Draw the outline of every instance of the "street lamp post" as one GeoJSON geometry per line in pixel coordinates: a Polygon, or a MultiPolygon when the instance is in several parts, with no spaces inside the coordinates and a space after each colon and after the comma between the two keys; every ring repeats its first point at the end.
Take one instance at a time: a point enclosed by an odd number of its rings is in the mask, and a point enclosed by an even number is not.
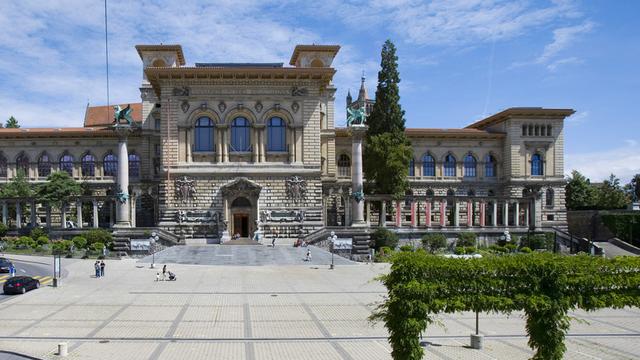
{"type": "Polygon", "coordinates": [[[330,244],[331,256],[331,260],[330,269],[334,269],[334,255],[335,241],[337,237],[335,234],[336,233],[332,231],[331,234],[328,239],[330,244]]]}
{"type": "Polygon", "coordinates": [[[159,237],[156,232],[152,232],[150,238],[149,237],[150,245],[150,249],[152,252],[152,262],[150,268],[154,268],[155,266],[155,256],[156,244],[159,240],[159,237]]]}

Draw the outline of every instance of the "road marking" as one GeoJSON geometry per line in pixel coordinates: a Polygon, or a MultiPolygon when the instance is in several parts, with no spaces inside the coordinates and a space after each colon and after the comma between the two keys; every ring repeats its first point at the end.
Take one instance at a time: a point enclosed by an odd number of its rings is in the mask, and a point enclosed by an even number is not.
{"type": "Polygon", "coordinates": [[[22,269],[19,269],[21,272],[26,273],[26,270],[22,269]]]}

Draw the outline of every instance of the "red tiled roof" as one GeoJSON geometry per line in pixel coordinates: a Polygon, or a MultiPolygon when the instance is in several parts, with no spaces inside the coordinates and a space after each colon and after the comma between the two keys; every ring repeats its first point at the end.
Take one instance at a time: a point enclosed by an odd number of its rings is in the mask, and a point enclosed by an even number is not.
{"type": "Polygon", "coordinates": [[[0,138],[7,138],[52,137],[110,137],[115,136],[115,133],[107,128],[103,127],[70,127],[66,128],[0,128],[0,138]]]}
{"type": "MultiPolygon", "coordinates": [[[[84,126],[86,127],[107,126],[112,125],[114,116],[113,104],[109,106],[90,106],[86,109],[84,121],[84,126]]],[[[142,122],[142,103],[131,103],[132,113],[132,117],[134,121],[139,123],[142,122]]],[[[120,104],[120,108],[124,108],[129,104],[120,104]]]]}

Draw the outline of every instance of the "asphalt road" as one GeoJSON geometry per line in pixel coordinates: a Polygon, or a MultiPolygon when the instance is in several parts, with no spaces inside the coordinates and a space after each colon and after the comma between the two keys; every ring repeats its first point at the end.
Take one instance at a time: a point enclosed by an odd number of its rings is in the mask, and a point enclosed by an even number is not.
{"type": "MultiPolygon", "coordinates": [[[[51,285],[49,280],[53,273],[53,258],[49,258],[49,263],[43,262],[41,260],[35,261],[24,261],[12,259],[10,253],[2,256],[8,258],[13,263],[16,268],[16,276],[30,276],[39,278],[43,286],[51,285]]],[[[0,297],[0,303],[15,295],[5,295],[1,292],[0,297]]],[[[5,273],[0,273],[1,278],[10,274],[5,273]]],[[[3,285],[5,279],[0,280],[0,285],[3,285]]],[[[65,274],[64,269],[63,271],[63,277],[65,274]]]]}

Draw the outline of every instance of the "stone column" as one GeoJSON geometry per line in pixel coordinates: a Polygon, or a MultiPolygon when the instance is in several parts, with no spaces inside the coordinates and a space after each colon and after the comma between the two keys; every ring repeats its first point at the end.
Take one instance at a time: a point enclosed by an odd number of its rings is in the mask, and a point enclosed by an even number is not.
{"type": "Polygon", "coordinates": [[[136,227],[136,208],[137,198],[134,193],[132,193],[130,199],[130,217],[131,227],[136,227]]]}
{"type": "Polygon", "coordinates": [[[51,228],[51,206],[47,204],[46,207],[46,226],[47,228],[51,228]]]}
{"type": "MultiPolygon", "coordinates": [[[[351,198],[352,210],[352,226],[366,226],[364,219],[364,204],[363,181],[362,148],[363,138],[367,130],[367,126],[351,126],[350,128],[352,136],[352,166],[351,170],[352,180],[352,194],[351,198]]],[[[300,129],[296,129],[296,137],[300,137],[300,129]]],[[[298,143],[299,139],[296,139],[296,151],[298,151],[298,143]]],[[[301,159],[296,157],[296,162],[301,159]]]]}
{"type": "Polygon", "coordinates": [[[93,200],[92,203],[92,212],[93,218],[92,220],[93,224],[93,228],[98,228],[99,226],[98,206],[98,204],[97,200],[93,200]]]}
{"type": "Polygon", "coordinates": [[[21,203],[22,202],[18,201],[16,203],[16,228],[19,229],[22,227],[22,212],[21,203]]]}
{"type": "Polygon", "coordinates": [[[497,225],[497,216],[498,212],[497,201],[493,201],[492,204],[492,220],[491,225],[494,227],[498,226],[497,225]]]}
{"type": "Polygon", "coordinates": [[[386,201],[384,200],[383,199],[380,203],[379,225],[381,227],[386,227],[386,201]]]}
{"type": "Polygon", "coordinates": [[[263,126],[260,130],[259,133],[259,162],[265,162],[266,160],[266,156],[265,135],[266,127],[263,126]]]}
{"type": "Polygon", "coordinates": [[[428,200],[425,204],[425,223],[426,227],[430,227],[431,225],[431,202],[429,201],[428,200]]]}
{"type": "Polygon", "coordinates": [[[447,203],[446,205],[446,200],[441,200],[440,205],[440,224],[443,228],[444,227],[446,226],[446,209],[447,203]]]}
{"type": "Polygon", "coordinates": [[[401,201],[396,201],[396,214],[395,219],[396,227],[401,227],[402,225],[402,205],[401,201]]]}
{"type": "Polygon", "coordinates": [[[299,126],[298,125],[295,134],[295,162],[300,162],[303,160],[302,157],[302,139],[303,127],[299,126]]]}
{"type": "Polygon", "coordinates": [[[62,204],[61,205],[61,226],[64,230],[65,229],[67,228],[66,219],[66,206],[68,206],[64,203],[62,204]]]}
{"type": "Polygon", "coordinates": [[[79,228],[83,228],[82,222],[83,224],[82,211],[82,202],[79,198],[77,201],[76,199],[77,226],[79,228]]]}
{"type": "Polygon", "coordinates": [[[217,125],[220,129],[222,141],[222,162],[227,163],[225,162],[229,162],[229,129],[228,125],[224,124],[226,125],[217,125]]]}
{"type": "Polygon", "coordinates": [[[259,158],[259,129],[254,126],[253,129],[251,136],[252,157],[252,161],[253,163],[257,163],[259,158]]]}
{"type": "Polygon", "coordinates": [[[222,148],[223,140],[223,131],[218,127],[220,126],[216,126],[215,131],[215,135],[216,145],[215,143],[216,149],[216,162],[220,164],[223,160],[223,146],[222,148]]]}
{"type": "Polygon", "coordinates": [[[370,201],[365,201],[365,207],[366,221],[368,226],[370,226],[371,220],[370,222],[371,217],[370,208],[370,201]]]}
{"type": "Polygon", "coordinates": [[[297,140],[296,133],[296,128],[292,126],[290,133],[291,138],[291,142],[289,145],[289,153],[288,155],[289,163],[293,163],[297,160],[295,159],[296,149],[296,144],[297,140]]]}
{"type": "Polygon", "coordinates": [[[33,201],[32,199],[30,207],[31,208],[30,221],[32,227],[36,227],[37,225],[37,205],[34,199],[33,201]]]}
{"type": "Polygon", "coordinates": [[[192,161],[192,139],[191,141],[192,132],[191,128],[187,128],[186,131],[186,137],[185,135],[186,143],[186,161],[189,163],[193,162],[192,161]]]}
{"type": "Polygon", "coordinates": [[[508,201],[505,200],[504,205],[503,214],[503,218],[504,226],[507,227],[509,226],[509,205],[508,201]]]}
{"type": "Polygon", "coordinates": [[[474,214],[474,210],[473,209],[474,205],[473,201],[469,200],[468,202],[467,200],[467,226],[472,227],[473,225],[474,214]]]}
{"type": "Polygon", "coordinates": [[[115,227],[123,228],[127,228],[131,227],[130,216],[129,181],[129,171],[128,152],[127,139],[130,131],[130,127],[123,127],[121,128],[115,128],[119,138],[118,143],[118,163],[117,182],[116,207],[116,223],[115,227]]]}
{"type": "Polygon", "coordinates": [[[486,203],[487,202],[484,201],[480,202],[480,227],[484,227],[485,226],[486,212],[486,203]]]}
{"type": "Polygon", "coordinates": [[[416,202],[412,200],[411,203],[411,211],[410,215],[411,221],[411,227],[416,227],[416,213],[417,215],[416,208],[416,202]]]}
{"type": "Polygon", "coordinates": [[[8,205],[6,201],[3,201],[2,204],[2,223],[5,225],[9,224],[8,223],[8,205]]]}
{"type": "Polygon", "coordinates": [[[459,202],[456,200],[455,199],[454,206],[454,225],[455,227],[459,227],[459,214],[460,216],[459,202]]]}
{"type": "Polygon", "coordinates": [[[352,222],[353,217],[352,212],[351,206],[349,206],[349,196],[345,194],[344,202],[345,206],[344,211],[344,217],[345,217],[343,226],[348,227],[352,222]]]}
{"type": "Polygon", "coordinates": [[[113,227],[115,223],[113,214],[114,216],[114,201],[110,201],[109,204],[109,217],[110,227],[113,227]]]}
{"type": "Polygon", "coordinates": [[[530,220],[529,217],[529,212],[530,202],[527,202],[525,207],[524,208],[524,226],[529,227],[530,220]]]}
{"type": "Polygon", "coordinates": [[[517,227],[520,226],[520,221],[519,217],[520,215],[519,206],[519,202],[515,202],[515,221],[514,225],[517,227]]]}

